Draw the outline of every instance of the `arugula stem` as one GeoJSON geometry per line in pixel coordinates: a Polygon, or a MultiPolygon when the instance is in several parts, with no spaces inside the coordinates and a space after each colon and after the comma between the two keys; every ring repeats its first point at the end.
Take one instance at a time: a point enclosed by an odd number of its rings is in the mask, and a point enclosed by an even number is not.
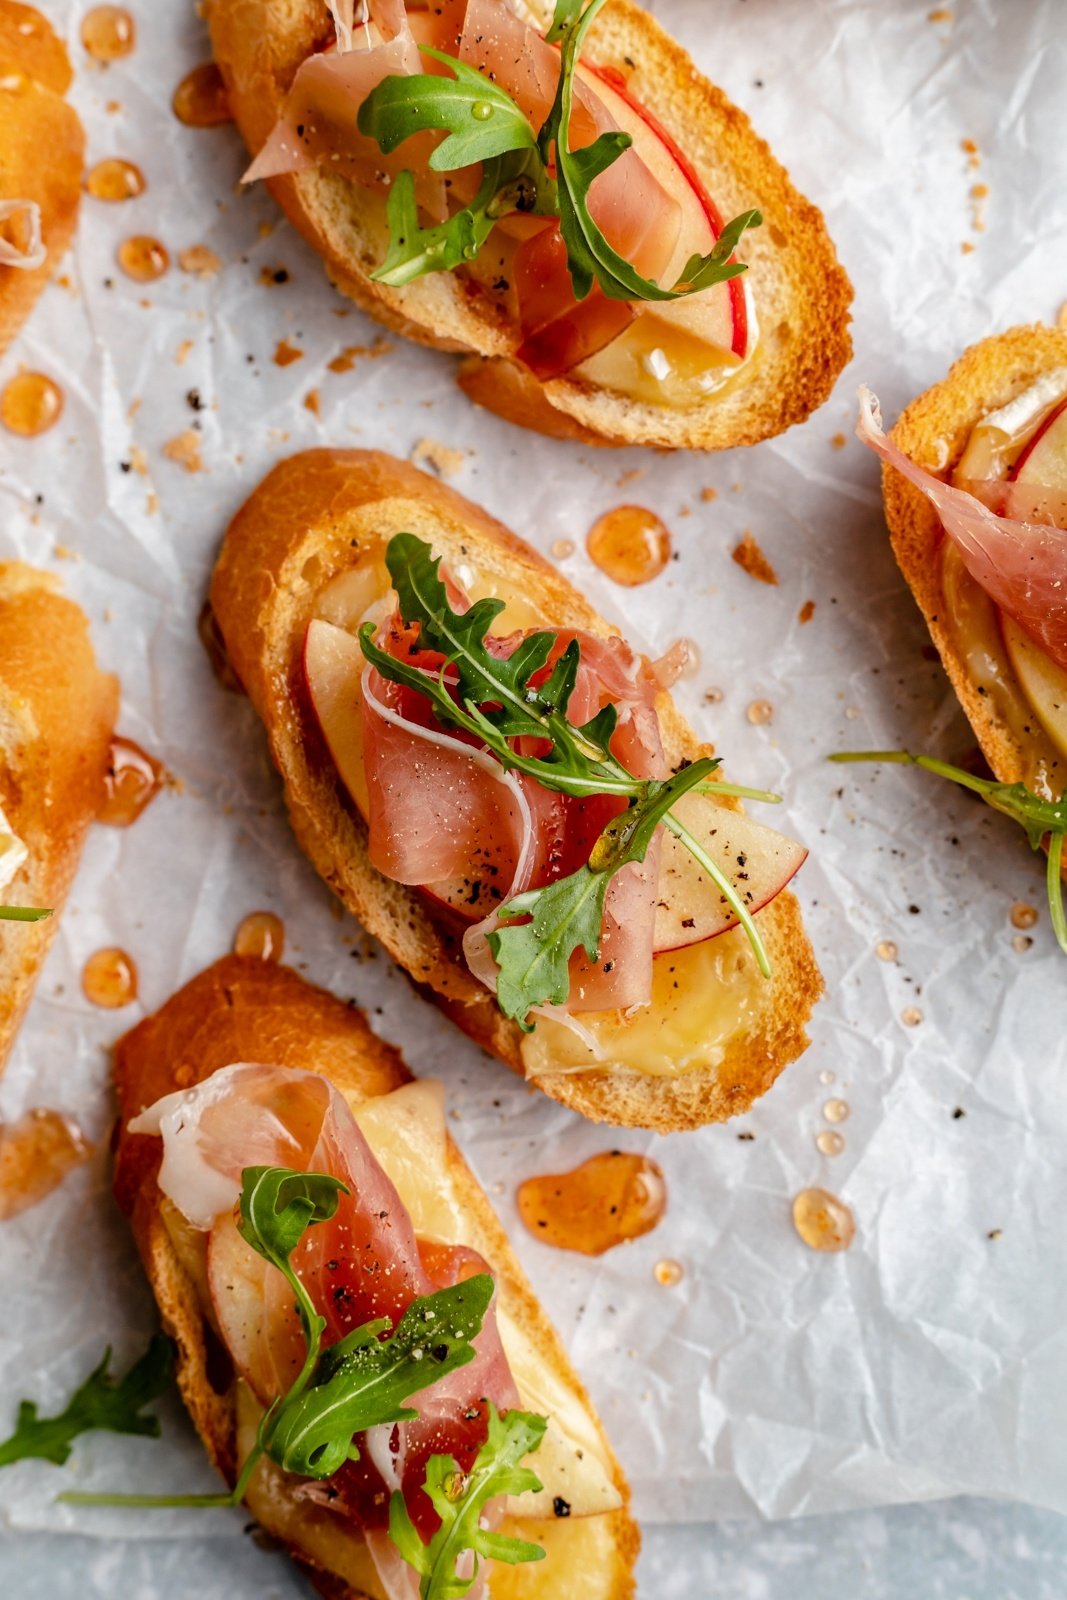
{"type": "Polygon", "coordinates": [[[694,792],[725,797],[730,797],[770,804],[782,804],[782,796],[769,791],[755,789],[744,786],[711,780],[696,784],[694,792]]]}
{"type": "Polygon", "coordinates": [[[119,1493],[96,1493],[73,1491],[65,1491],[54,1497],[60,1503],[102,1507],[113,1506],[149,1508],[232,1508],[237,1503],[231,1493],[222,1494],[178,1495],[119,1493]]]}
{"type": "Polygon", "coordinates": [[[760,932],[751,914],[744,905],[734,886],[687,828],[669,810],[662,819],[664,825],[689,851],[713,881],[736,915],[750,942],[763,978],[770,979],[772,975],[771,964],[760,932]]]}
{"type": "Polygon", "coordinates": [[[1047,885],[1052,928],[1060,948],[1067,954],[1067,915],[1065,911],[1062,872],[1064,833],[1053,831],[1049,835],[1047,870],[1047,885]]]}

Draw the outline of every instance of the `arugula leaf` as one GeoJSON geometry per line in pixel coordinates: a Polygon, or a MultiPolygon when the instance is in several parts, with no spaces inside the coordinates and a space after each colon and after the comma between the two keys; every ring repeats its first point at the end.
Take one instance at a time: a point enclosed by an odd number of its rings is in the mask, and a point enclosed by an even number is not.
{"type": "Polygon", "coordinates": [[[451,78],[433,74],[393,75],[382,80],[358,108],[357,123],[361,133],[375,140],[384,153],[390,153],[416,132],[446,130],[449,136],[430,154],[429,165],[433,171],[451,171],[528,147],[532,151],[537,147],[531,124],[508,93],[467,63],[424,45],[422,51],[447,67],[455,75],[451,78]]]}
{"type": "Polygon", "coordinates": [[[263,1257],[295,1281],[289,1259],[308,1227],[331,1219],[336,1214],[340,1194],[350,1192],[341,1181],[328,1174],[265,1166],[243,1168],[238,1228],[243,1239],[263,1257]]]}
{"type": "Polygon", "coordinates": [[[399,1552],[421,1577],[420,1600],[460,1600],[476,1582],[480,1557],[512,1564],[543,1559],[545,1550],[535,1544],[481,1528],[481,1514],[488,1500],[503,1494],[516,1495],[543,1487],[533,1470],[521,1465],[525,1457],[538,1449],[548,1423],[545,1417],[512,1409],[501,1416],[490,1401],[488,1436],[467,1476],[462,1474],[453,1456],[435,1455],[428,1461],[425,1488],[442,1523],[426,1546],[413,1525],[402,1495],[394,1492],[390,1502],[389,1535],[399,1552]],[[468,1550],[475,1555],[472,1576],[459,1578],[456,1569],[459,1556],[468,1550]]]}
{"type": "Polygon", "coordinates": [[[50,918],[54,911],[50,908],[36,908],[17,906],[0,906],[0,920],[19,921],[33,923],[50,918]]]}
{"type": "Polygon", "coordinates": [[[1034,852],[1042,851],[1047,840],[1046,884],[1052,929],[1060,947],[1067,955],[1067,913],[1062,875],[1064,839],[1067,834],[1067,794],[1056,802],[1042,799],[1021,782],[1007,783],[984,779],[936,758],[903,751],[855,751],[832,754],[828,759],[837,763],[880,762],[915,765],[977,793],[986,803],[1022,826],[1034,852]]]}
{"type": "Polygon", "coordinates": [[[534,151],[526,149],[486,160],[481,185],[473,201],[442,223],[424,228],[419,221],[414,178],[410,171],[401,172],[394,181],[387,202],[387,219],[390,241],[386,257],[372,278],[398,288],[429,272],[449,270],[477,256],[500,218],[514,211],[535,212],[551,204],[551,197],[534,151]]]}
{"type": "Polygon", "coordinates": [[[491,1275],[485,1273],[412,1302],[387,1340],[378,1336],[391,1325],[387,1319],[366,1324],[324,1351],[311,1386],[283,1408],[268,1445],[268,1453],[284,1470],[315,1478],[328,1478],[348,1459],[359,1459],[352,1436],[376,1425],[414,1419],[419,1413],[403,1403],[471,1361],[475,1354],[472,1342],[480,1330],[496,1286],[491,1275]]]}
{"type": "Polygon", "coordinates": [[[62,1466],[70,1456],[73,1440],[85,1431],[108,1431],[127,1435],[159,1437],[161,1429],[157,1416],[143,1414],[144,1407],[168,1390],[173,1378],[173,1351],[169,1340],[160,1333],[153,1337],[145,1353],[118,1382],[110,1373],[111,1348],[106,1350],[101,1361],[71,1397],[65,1409],[54,1417],[41,1418],[35,1402],[24,1400],[20,1403],[15,1433],[0,1445],[0,1468],[26,1458],[38,1458],[62,1466]]]}
{"type": "Polygon", "coordinates": [[[576,300],[582,301],[597,283],[607,297],[629,301],[671,301],[731,279],[747,270],[745,263],[730,261],[744,231],[763,222],[754,208],[730,221],[710,253],[692,256],[675,285],[664,287],[642,275],[608,243],[588,208],[590,187],[634,142],[621,130],[605,131],[591,144],[572,151],[569,144],[575,80],[582,44],[604,1],[558,0],[547,40],[561,45],[560,71],[554,103],[538,135],[514,99],[488,76],[452,56],[426,46],[419,47],[453,72],[452,78],[434,74],[392,75],[382,80],[358,108],[358,129],[389,154],[416,132],[441,131],[448,135],[428,159],[432,171],[448,171],[483,163],[482,181],[475,200],[440,225],[420,226],[412,173],[403,171],[394,182],[386,205],[390,242],[386,258],[372,277],[397,288],[427,273],[453,269],[478,256],[498,219],[516,210],[559,218],[576,300]]]}
{"type": "Polygon", "coordinates": [[[728,261],[745,229],[762,225],[762,215],[754,208],[729,223],[711,253],[692,257],[675,286],[665,288],[644,277],[610,245],[589,210],[589,192],[593,182],[633,144],[630,135],[618,130],[605,131],[591,144],[571,150],[570,131],[576,71],[583,41],[606,0],[591,0],[583,13],[579,0],[558,0],[549,38],[561,44],[561,67],[554,104],[540,131],[537,144],[546,167],[555,159],[561,233],[568,252],[568,264],[577,301],[585,300],[596,282],[606,297],[627,301],[672,301],[730,279],[748,270],[744,263],[728,261]]]}

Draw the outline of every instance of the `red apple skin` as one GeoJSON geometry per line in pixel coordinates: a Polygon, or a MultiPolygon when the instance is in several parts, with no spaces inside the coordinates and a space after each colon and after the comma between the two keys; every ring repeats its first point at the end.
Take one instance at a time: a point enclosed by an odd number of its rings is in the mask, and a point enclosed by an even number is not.
{"type": "MultiPolygon", "coordinates": [[[[1067,429],[1067,396],[1052,411],[1028,442],[1014,464],[1009,474],[1009,481],[1019,481],[1022,473],[1035,450],[1053,429],[1062,421],[1067,429]]],[[[1049,487],[1061,487],[1055,484],[1049,487]]]]}

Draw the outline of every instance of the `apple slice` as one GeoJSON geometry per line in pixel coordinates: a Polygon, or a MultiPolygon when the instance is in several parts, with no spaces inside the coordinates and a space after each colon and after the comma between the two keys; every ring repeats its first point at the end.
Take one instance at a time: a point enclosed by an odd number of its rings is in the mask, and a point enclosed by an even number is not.
{"type": "MultiPolygon", "coordinates": [[[[789,883],[809,853],[804,846],[740,813],[718,804],[709,796],[691,793],[682,798],[674,809],[679,819],[734,886],[747,909],[754,913],[766,905],[789,883]]],[[[663,837],[653,949],[657,953],[699,943],[737,926],[738,918],[707,873],[681,841],[665,830],[663,837]]]]}
{"type": "Polygon", "coordinates": [[[1012,481],[1036,484],[1067,491],[1067,396],[1049,414],[1021,452],[1009,476],[1012,481]]]}
{"type": "Polygon", "coordinates": [[[364,817],[369,814],[369,800],[363,762],[362,697],[362,674],[365,661],[357,637],[320,618],[309,622],[304,644],[303,669],[312,705],[336,769],[350,795],[364,817]]]}
{"type": "Polygon", "coordinates": [[[1012,667],[1029,704],[1050,740],[1063,755],[1067,758],[1067,673],[1055,663],[1021,627],[1005,614],[1000,613],[1001,630],[1012,667]]]}

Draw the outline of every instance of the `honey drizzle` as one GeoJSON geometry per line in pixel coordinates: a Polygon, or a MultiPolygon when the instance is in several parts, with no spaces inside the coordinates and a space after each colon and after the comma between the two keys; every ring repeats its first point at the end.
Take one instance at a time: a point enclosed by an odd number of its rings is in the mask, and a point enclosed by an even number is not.
{"type": "Polygon", "coordinates": [[[21,371],[11,378],[0,393],[0,422],[10,432],[23,437],[34,437],[48,430],[57,422],[63,409],[64,395],[59,385],[45,374],[33,371],[21,371]]]}
{"type": "Polygon", "coordinates": [[[643,507],[624,504],[601,516],[587,535],[587,550],[591,560],[612,580],[624,586],[639,586],[652,580],[664,570],[671,557],[671,537],[667,528],[655,513],[643,507]]]}
{"type": "Polygon", "coordinates": [[[163,276],[168,269],[170,262],[169,253],[160,241],[149,235],[134,235],[120,242],[116,253],[119,265],[126,275],[138,282],[152,282],[163,276]]]}
{"type": "Polygon", "coordinates": [[[138,975],[136,966],[132,959],[121,949],[110,947],[99,950],[88,958],[82,973],[82,986],[85,996],[92,1004],[107,1009],[118,1009],[133,1002],[138,996],[138,975]]]}
{"type": "Polygon", "coordinates": [[[60,1185],[70,1171],[90,1158],[93,1147],[70,1117],[53,1110],[39,1108],[27,1112],[16,1122],[0,1126],[0,1221],[8,1220],[40,1203],[60,1185]]]}
{"type": "Polygon", "coordinates": [[[260,911],[251,913],[242,920],[235,934],[233,949],[237,956],[255,957],[270,963],[278,963],[283,955],[285,942],[285,930],[283,921],[272,912],[260,911]]]}
{"type": "Polygon", "coordinates": [[[124,8],[112,5],[100,5],[92,8],[84,16],[81,28],[81,40],[86,51],[93,59],[105,63],[125,57],[132,53],[136,43],[136,25],[130,12],[124,8]]]}
{"type": "Polygon", "coordinates": [[[616,1150],[597,1154],[569,1172],[532,1177],[521,1183],[517,1195],[519,1214],[529,1231],[546,1244],[588,1255],[599,1255],[624,1242],[648,1233],[659,1223],[667,1207],[667,1188],[661,1169],[649,1158],[616,1150]]]}
{"type": "Polygon", "coordinates": [[[147,186],[143,173],[136,164],[121,158],[107,158],[94,165],[86,175],[86,191],[95,198],[110,203],[119,203],[135,198],[144,193],[147,186]]]}
{"type": "Polygon", "coordinates": [[[104,796],[96,814],[97,821],[112,827],[128,827],[140,816],[166,782],[166,769],[133,741],[115,735],[111,741],[104,796]]]}

